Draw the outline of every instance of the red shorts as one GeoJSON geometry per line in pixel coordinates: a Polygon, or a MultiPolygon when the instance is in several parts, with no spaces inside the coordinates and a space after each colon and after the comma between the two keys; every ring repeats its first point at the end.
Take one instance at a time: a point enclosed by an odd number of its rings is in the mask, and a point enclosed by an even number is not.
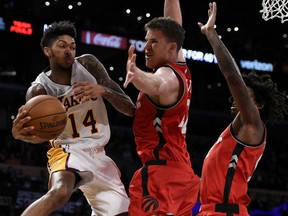
{"type": "Polygon", "coordinates": [[[151,163],[142,167],[142,168],[136,171],[130,183],[129,191],[130,199],[129,214],[132,216],[145,216],[157,214],[158,216],[163,215],[175,215],[188,216],[192,215],[192,207],[197,203],[200,181],[199,177],[195,175],[191,167],[184,163],[171,161],[165,161],[162,165],[151,163]]]}
{"type": "Polygon", "coordinates": [[[203,216],[227,216],[227,213],[230,213],[230,215],[245,216],[249,216],[249,214],[245,205],[230,204],[202,204],[200,208],[200,212],[196,215],[203,216]],[[218,205],[221,207],[217,209],[216,205],[218,205]],[[237,210],[235,212],[235,206],[237,210]]]}

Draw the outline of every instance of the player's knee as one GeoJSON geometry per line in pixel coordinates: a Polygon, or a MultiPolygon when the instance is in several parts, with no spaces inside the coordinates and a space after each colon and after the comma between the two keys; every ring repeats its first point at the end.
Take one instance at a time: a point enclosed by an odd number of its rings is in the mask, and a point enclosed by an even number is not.
{"type": "Polygon", "coordinates": [[[52,197],[53,201],[54,202],[59,204],[59,203],[63,204],[69,201],[69,200],[71,196],[73,191],[69,190],[64,184],[63,186],[57,187],[53,187],[49,190],[48,195],[52,197]]]}

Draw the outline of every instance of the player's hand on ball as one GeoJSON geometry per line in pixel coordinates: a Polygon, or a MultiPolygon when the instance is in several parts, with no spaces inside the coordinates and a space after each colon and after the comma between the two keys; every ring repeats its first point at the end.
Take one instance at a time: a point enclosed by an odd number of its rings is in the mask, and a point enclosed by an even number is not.
{"type": "Polygon", "coordinates": [[[84,102],[89,100],[90,99],[95,99],[99,96],[102,96],[105,92],[105,90],[103,86],[86,81],[82,81],[84,82],[76,82],[73,84],[73,88],[74,98],[76,99],[80,99],[81,97],[81,102],[84,102]]]}
{"type": "Polygon", "coordinates": [[[34,143],[41,143],[47,141],[41,137],[34,135],[30,135],[32,134],[28,133],[34,130],[34,126],[25,127],[24,125],[31,120],[31,116],[27,116],[27,110],[25,110],[24,105],[19,108],[18,113],[16,117],[13,122],[12,130],[12,134],[15,139],[17,139],[21,140],[25,142],[34,143]]]}

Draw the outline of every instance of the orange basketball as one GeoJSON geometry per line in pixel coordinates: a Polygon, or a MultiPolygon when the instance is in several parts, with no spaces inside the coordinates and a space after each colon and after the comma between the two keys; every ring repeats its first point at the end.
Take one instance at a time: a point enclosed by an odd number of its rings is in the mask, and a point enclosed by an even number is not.
{"type": "Polygon", "coordinates": [[[25,105],[25,109],[26,109],[28,113],[27,115],[31,116],[31,120],[24,126],[33,126],[36,128],[28,133],[42,137],[47,140],[53,139],[60,135],[63,131],[66,125],[67,118],[65,106],[56,98],[52,96],[48,95],[39,95],[34,97],[27,101],[25,105]]]}

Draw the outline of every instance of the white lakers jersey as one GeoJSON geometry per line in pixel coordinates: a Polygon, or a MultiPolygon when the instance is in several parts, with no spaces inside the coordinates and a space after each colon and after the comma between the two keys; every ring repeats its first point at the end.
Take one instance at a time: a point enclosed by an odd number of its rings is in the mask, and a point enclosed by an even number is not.
{"type": "MultiPolygon", "coordinates": [[[[54,145],[69,145],[69,148],[96,148],[104,146],[110,140],[110,128],[107,115],[107,111],[102,97],[101,96],[89,101],[81,103],[81,99],[77,100],[73,99],[72,90],[72,86],[57,84],[50,80],[49,76],[51,73],[51,69],[50,71],[41,73],[32,84],[39,84],[43,85],[48,95],[56,97],[63,103],[66,108],[67,114],[67,124],[64,131],[60,134],[58,138],[53,141],[54,145]]],[[[87,81],[97,84],[97,81],[76,59],[72,66],[71,85],[76,82],[87,81]]]]}

